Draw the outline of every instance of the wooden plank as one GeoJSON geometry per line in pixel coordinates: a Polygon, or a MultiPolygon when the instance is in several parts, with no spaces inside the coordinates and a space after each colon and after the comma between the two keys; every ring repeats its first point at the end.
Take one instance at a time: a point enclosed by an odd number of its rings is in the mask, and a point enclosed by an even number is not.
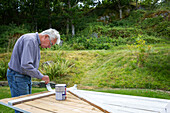
{"type": "Polygon", "coordinates": [[[33,94],[23,95],[16,97],[9,98],[1,99],[0,102],[7,104],[8,104],[8,101],[15,100],[21,98],[35,95],[40,94],[47,93],[49,91],[42,91],[44,92],[35,93],[33,94]]]}
{"type": "MultiPolygon", "coordinates": [[[[76,104],[80,104],[89,105],[88,103],[83,101],[80,99],[76,97],[72,98],[74,96],[67,96],[67,97],[66,101],[57,101],[60,103],[67,103],[68,102],[76,104]]],[[[50,97],[41,98],[47,100],[54,102],[56,102],[56,100],[54,96],[48,96],[50,97]]],[[[68,93],[67,95],[72,95],[68,93]]]]}
{"type": "Polygon", "coordinates": [[[14,106],[18,108],[23,108],[21,109],[32,113],[52,113],[52,112],[45,110],[40,109],[33,106],[31,106],[24,104],[18,104],[16,105],[14,106]]]}
{"type": "Polygon", "coordinates": [[[97,108],[102,111],[106,113],[111,113],[105,109],[102,108],[102,107],[95,104],[79,96],[75,93],[73,93],[70,89],[69,93],[70,93],[84,101],[97,108]]]}
{"type": "Polygon", "coordinates": [[[90,91],[76,90],[74,90],[70,91],[81,98],[85,99],[98,106],[99,106],[104,109],[110,112],[117,113],[130,113],[128,112],[135,113],[169,113],[166,111],[170,110],[170,106],[168,109],[168,105],[170,104],[170,100],[162,99],[150,98],[146,97],[132,96],[127,95],[113,94],[97,92],[90,91]]]}
{"type": "Polygon", "coordinates": [[[12,105],[11,106],[16,104],[28,101],[40,98],[45,97],[50,95],[54,95],[56,93],[53,91],[45,93],[29,96],[28,96],[21,98],[16,99],[9,101],[8,100],[8,105],[12,105]]]}
{"type": "Polygon", "coordinates": [[[23,103],[26,105],[27,105],[37,108],[51,112],[56,112],[59,110],[57,108],[49,104],[44,103],[40,101],[34,100],[32,101],[28,101],[23,103]]]}

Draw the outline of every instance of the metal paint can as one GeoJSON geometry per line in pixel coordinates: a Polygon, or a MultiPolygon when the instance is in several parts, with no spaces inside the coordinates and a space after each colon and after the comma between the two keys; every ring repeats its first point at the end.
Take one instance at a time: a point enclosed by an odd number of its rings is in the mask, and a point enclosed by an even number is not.
{"type": "Polygon", "coordinates": [[[65,100],[66,98],[66,84],[56,84],[55,87],[56,100],[65,100]]]}

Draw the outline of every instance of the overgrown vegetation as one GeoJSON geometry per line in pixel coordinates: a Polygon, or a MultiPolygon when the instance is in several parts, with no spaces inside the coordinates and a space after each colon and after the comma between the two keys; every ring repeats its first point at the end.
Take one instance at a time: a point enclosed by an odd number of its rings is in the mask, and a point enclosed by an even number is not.
{"type": "Polygon", "coordinates": [[[147,58],[150,54],[152,47],[151,45],[146,45],[146,44],[145,40],[141,39],[141,35],[140,37],[139,35],[136,41],[136,43],[129,45],[128,46],[129,50],[130,49],[132,53],[133,54],[132,48],[133,49],[137,50],[136,51],[134,54],[137,58],[136,61],[138,66],[144,67],[143,66],[147,58]]]}

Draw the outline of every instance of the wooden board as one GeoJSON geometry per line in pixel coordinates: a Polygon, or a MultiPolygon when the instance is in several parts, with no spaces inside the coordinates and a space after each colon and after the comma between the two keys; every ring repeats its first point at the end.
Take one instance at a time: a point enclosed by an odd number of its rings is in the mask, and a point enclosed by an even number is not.
{"type": "MultiPolygon", "coordinates": [[[[48,97],[37,98],[39,99],[30,100],[25,102],[19,103],[15,105],[11,106],[12,105],[8,105],[8,101],[9,101],[25,97],[30,97],[28,96],[37,95],[41,93],[37,93],[35,94],[25,95],[23,96],[11,98],[2,99],[0,100],[0,104],[2,104],[11,108],[18,110],[22,112],[29,113],[29,112],[34,113],[102,113],[102,111],[86,102],[69,93],[67,93],[67,99],[63,101],[59,101],[55,99],[55,94],[47,96],[48,97]]],[[[48,92],[44,92],[42,93],[46,93],[48,92]]]]}
{"type": "Polygon", "coordinates": [[[101,109],[111,113],[170,113],[170,100],[164,99],[150,98],[146,97],[134,96],[127,95],[115,94],[106,93],[90,91],[80,90],[71,90],[69,91],[78,97],[83,99],[93,104],[99,108],[103,108],[101,109]]]}

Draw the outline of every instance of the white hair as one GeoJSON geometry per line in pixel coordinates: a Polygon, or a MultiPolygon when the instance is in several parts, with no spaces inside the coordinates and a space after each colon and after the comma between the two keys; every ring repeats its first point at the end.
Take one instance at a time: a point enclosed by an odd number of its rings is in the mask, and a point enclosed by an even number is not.
{"type": "Polygon", "coordinates": [[[57,38],[57,40],[56,44],[59,44],[60,42],[60,35],[58,31],[54,29],[50,28],[51,29],[48,29],[40,33],[40,34],[45,35],[47,34],[49,36],[50,40],[53,40],[57,38]]]}

